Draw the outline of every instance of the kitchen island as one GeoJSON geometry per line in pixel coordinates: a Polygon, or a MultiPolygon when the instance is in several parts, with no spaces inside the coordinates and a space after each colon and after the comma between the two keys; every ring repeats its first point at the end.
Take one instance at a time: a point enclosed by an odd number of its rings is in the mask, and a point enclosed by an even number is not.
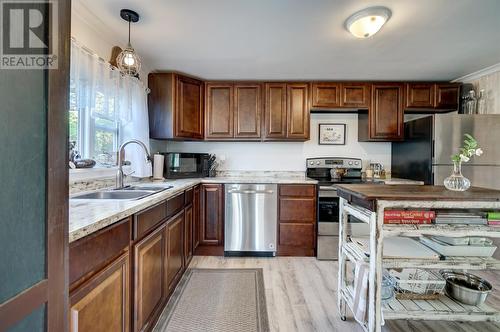
{"type": "Polygon", "coordinates": [[[383,258],[384,239],[396,236],[418,237],[424,235],[437,235],[451,237],[480,236],[500,239],[500,228],[483,225],[432,224],[422,225],[384,225],[384,211],[398,209],[446,210],[489,211],[500,211],[500,191],[477,188],[472,188],[465,192],[451,192],[440,186],[425,186],[403,185],[402,186],[353,184],[337,186],[340,199],[340,226],[338,298],[340,316],[345,319],[347,306],[353,311],[354,299],[354,289],[347,281],[347,261],[354,262],[365,261],[369,263],[368,294],[368,310],[367,321],[361,325],[367,331],[380,331],[383,320],[398,319],[457,321],[469,321],[473,322],[484,321],[500,322],[500,311],[485,304],[474,306],[463,305],[445,295],[433,300],[403,300],[393,299],[383,304],[381,299],[383,268],[409,268],[483,270],[500,269],[500,262],[493,258],[475,257],[453,257],[442,260],[412,259],[403,257],[397,258],[383,258]],[[348,241],[346,231],[350,215],[370,225],[369,247],[369,256],[362,252],[352,242],[348,241]]]}

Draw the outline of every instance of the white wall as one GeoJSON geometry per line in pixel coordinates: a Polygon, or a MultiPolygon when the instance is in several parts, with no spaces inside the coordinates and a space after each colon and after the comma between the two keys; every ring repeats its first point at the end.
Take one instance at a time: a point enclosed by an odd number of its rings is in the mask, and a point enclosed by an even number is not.
{"type": "MultiPolygon", "coordinates": [[[[105,60],[110,61],[112,46],[119,46],[123,48],[126,44],[127,40],[120,37],[113,28],[109,27],[92,12],[86,7],[84,0],[72,0],[71,19],[71,36],[105,60]]],[[[147,74],[151,71],[147,64],[143,63],[140,73],[140,79],[147,85],[147,74]]],[[[124,24],[123,29],[127,28],[124,24]]]]}
{"type": "Polygon", "coordinates": [[[391,143],[362,143],[357,141],[357,114],[311,114],[311,139],[306,142],[221,142],[172,142],[152,141],[152,152],[162,151],[179,152],[201,152],[214,153],[219,156],[224,155],[226,159],[219,169],[223,170],[290,171],[305,171],[305,159],[309,157],[325,157],[329,156],[362,158],[364,166],[371,162],[381,162],[386,169],[390,169],[391,153],[391,143]],[[318,123],[346,123],[346,145],[318,145],[318,123]]]}

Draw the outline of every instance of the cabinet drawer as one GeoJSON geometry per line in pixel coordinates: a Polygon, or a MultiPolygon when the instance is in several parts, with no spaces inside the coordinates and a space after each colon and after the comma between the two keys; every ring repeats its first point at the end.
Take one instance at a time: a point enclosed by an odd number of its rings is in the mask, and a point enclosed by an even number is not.
{"type": "Polygon", "coordinates": [[[185,207],[193,202],[193,188],[192,188],[185,190],[185,207]]]}
{"type": "Polygon", "coordinates": [[[307,197],[315,197],[316,195],[316,186],[314,185],[280,185],[279,189],[280,193],[279,191],[280,196],[286,196],[307,197]]]}
{"type": "Polygon", "coordinates": [[[120,254],[123,250],[129,246],[131,236],[130,231],[130,218],[128,218],[101,230],[93,234],[78,240],[70,244],[69,249],[69,276],[70,288],[73,288],[77,285],[72,285],[84,277],[88,277],[103,267],[120,254]]]}
{"type": "Polygon", "coordinates": [[[315,224],[295,224],[279,223],[279,246],[289,246],[307,248],[314,248],[315,242],[315,224]]]}
{"type": "Polygon", "coordinates": [[[151,230],[162,221],[167,217],[167,213],[166,202],[161,203],[156,205],[147,209],[147,210],[137,213],[134,217],[134,240],[140,238],[151,230]]]}
{"type": "Polygon", "coordinates": [[[316,198],[303,198],[283,197],[279,198],[279,221],[282,222],[314,223],[316,222],[316,198]]]}
{"type": "Polygon", "coordinates": [[[167,200],[167,217],[170,217],[174,215],[183,209],[185,201],[185,196],[184,192],[181,193],[167,200]]]}

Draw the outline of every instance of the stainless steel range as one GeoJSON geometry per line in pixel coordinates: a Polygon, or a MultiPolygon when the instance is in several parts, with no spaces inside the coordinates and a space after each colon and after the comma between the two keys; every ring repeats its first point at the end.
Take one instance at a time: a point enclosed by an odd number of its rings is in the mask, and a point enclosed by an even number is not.
{"type": "MultiPolygon", "coordinates": [[[[307,176],[314,179],[318,180],[319,184],[318,199],[318,220],[317,259],[324,260],[334,260],[338,259],[339,226],[339,199],[337,195],[336,184],[353,183],[359,183],[363,182],[361,170],[362,170],[362,160],[355,158],[330,157],[328,158],[310,158],[306,160],[307,170],[307,176]]],[[[348,226],[348,234],[365,235],[369,234],[368,225],[359,221],[354,218],[350,218],[348,226]]]]}

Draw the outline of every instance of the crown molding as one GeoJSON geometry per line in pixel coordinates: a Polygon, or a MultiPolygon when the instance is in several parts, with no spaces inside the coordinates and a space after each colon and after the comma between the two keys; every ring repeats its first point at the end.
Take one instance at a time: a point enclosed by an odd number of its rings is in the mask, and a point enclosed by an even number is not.
{"type": "Polygon", "coordinates": [[[467,83],[478,79],[486,75],[487,75],[500,71],[500,63],[497,63],[497,64],[490,66],[475,72],[469,74],[458,78],[452,81],[453,82],[462,82],[467,83]]]}

